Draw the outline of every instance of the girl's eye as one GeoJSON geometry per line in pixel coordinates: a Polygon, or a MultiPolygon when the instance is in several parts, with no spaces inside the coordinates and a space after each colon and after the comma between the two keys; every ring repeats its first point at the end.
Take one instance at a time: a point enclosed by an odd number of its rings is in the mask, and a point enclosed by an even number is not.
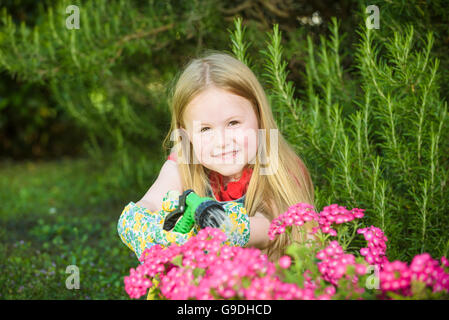
{"type": "MultiPolygon", "coordinates": [[[[200,132],[204,132],[208,129],[211,129],[208,127],[204,127],[202,128],[201,128],[200,132]]],[[[239,121],[234,120],[228,123],[230,124],[234,123],[237,124],[239,123],[239,121]]]]}
{"type": "MultiPolygon", "coordinates": [[[[206,132],[207,129],[211,129],[208,127],[203,127],[205,128],[201,128],[200,132],[206,132]]],[[[234,121],[229,122],[230,124],[233,123],[237,124],[240,123],[236,120],[232,120],[234,121]]]]}

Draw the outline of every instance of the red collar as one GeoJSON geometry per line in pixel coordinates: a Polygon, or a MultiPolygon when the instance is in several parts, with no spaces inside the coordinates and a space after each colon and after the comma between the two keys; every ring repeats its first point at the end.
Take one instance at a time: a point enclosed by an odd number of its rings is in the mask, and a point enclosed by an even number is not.
{"type": "Polygon", "coordinates": [[[248,186],[250,180],[252,175],[253,169],[248,167],[243,170],[241,177],[238,181],[230,181],[225,188],[223,182],[223,176],[217,172],[211,170],[209,174],[209,178],[215,197],[218,201],[229,201],[238,199],[242,197],[246,193],[248,186]]]}

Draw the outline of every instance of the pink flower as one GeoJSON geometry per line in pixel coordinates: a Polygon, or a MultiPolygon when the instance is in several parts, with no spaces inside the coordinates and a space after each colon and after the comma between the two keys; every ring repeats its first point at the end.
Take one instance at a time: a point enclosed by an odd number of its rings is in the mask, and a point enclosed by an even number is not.
{"type": "Polygon", "coordinates": [[[317,220],[317,214],[313,210],[313,206],[305,203],[299,203],[288,208],[286,212],[280,215],[271,222],[268,233],[270,240],[274,240],[274,238],[278,235],[285,233],[286,229],[294,225],[298,226],[302,226],[306,222],[314,220],[317,220]]]}
{"type": "Polygon", "coordinates": [[[357,264],[355,269],[357,274],[362,275],[366,274],[367,270],[366,266],[362,264],[357,264]]]}
{"type": "Polygon", "coordinates": [[[430,254],[424,253],[414,257],[409,267],[405,262],[397,261],[385,263],[379,277],[381,282],[381,287],[383,291],[393,291],[398,292],[405,296],[408,296],[413,294],[411,287],[412,281],[417,281],[425,283],[427,286],[431,287],[433,292],[444,291],[449,292],[449,274],[440,266],[438,261],[431,258],[430,254]]]}
{"type": "Polygon", "coordinates": [[[409,269],[406,263],[397,260],[393,262],[386,262],[383,269],[379,272],[379,279],[382,291],[397,291],[401,290],[404,295],[410,295],[410,288],[411,274],[409,269]]]}
{"type": "Polygon", "coordinates": [[[283,256],[279,259],[279,263],[280,267],[284,269],[288,269],[289,268],[291,263],[291,259],[290,256],[285,255],[283,256]]]}
{"type": "Polygon", "coordinates": [[[441,264],[445,267],[449,267],[449,263],[448,259],[444,256],[442,256],[441,259],[441,264]]]}
{"type": "Polygon", "coordinates": [[[411,277],[412,280],[417,280],[425,283],[429,286],[433,287],[434,291],[438,291],[441,289],[448,289],[447,284],[446,285],[448,275],[440,265],[438,261],[431,258],[430,254],[424,253],[414,257],[410,265],[411,277]]]}
{"type": "Polygon", "coordinates": [[[349,254],[345,254],[343,250],[336,240],[330,242],[330,244],[325,249],[321,250],[317,253],[316,258],[323,260],[318,263],[318,269],[323,276],[323,280],[324,279],[337,287],[339,279],[346,275],[347,270],[347,266],[354,265],[359,268],[358,270],[360,271],[362,267],[355,263],[355,256],[349,254]]]}
{"type": "Polygon", "coordinates": [[[363,234],[365,238],[368,242],[368,248],[360,248],[360,254],[365,257],[365,260],[370,264],[380,265],[379,266],[381,269],[388,260],[385,256],[386,246],[385,242],[389,240],[384,236],[384,235],[381,229],[373,226],[369,226],[371,227],[358,229],[357,232],[359,234],[363,234]]]}
{"type": "Polygon", "coordinates": [[[332,204],[332,205],[324,207],[322,211],[318,215],[318,221],[322,232],[329,234],[332,236],[337,236],[337,231],[331,228],[333,223],[338,224],[349,222],[357,218],[362,218],[364,215],[364,210],[362,209],[355,208],[351,210],[346,209],[346,207],[340,206],[336,204],[332,204]]]}

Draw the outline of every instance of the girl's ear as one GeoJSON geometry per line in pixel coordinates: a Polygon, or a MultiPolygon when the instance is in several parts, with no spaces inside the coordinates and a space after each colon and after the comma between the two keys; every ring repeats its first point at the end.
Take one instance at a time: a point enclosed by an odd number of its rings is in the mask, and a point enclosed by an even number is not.
{"type": "Polygon", "coordinates": [[[193,141],[192,140],[188,131],[188,130],[182,127],[179,128],[181,135],[182,133],[182,137],[185,137],[189,139],[189,141],[193,141]]]}

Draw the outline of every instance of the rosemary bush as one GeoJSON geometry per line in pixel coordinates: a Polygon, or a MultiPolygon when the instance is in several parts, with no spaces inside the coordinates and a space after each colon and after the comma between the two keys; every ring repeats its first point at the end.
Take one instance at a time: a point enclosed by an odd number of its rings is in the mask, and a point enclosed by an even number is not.
{"type": "MultiPolygon", "coordinates": [[[[366,208],[365,224],[377,226],[384,230],[389,240],[387,256],[391,260],[396,259],[409,260],[418,253],[427,252],[434,256],[448,255],[449,237],[446,231],[449,224],[448,208],[449,194],[447,186],[448,174],[448,152],[449,148],[447,103],[439,94],[439,60],[432,56],[433,35],[429,33],[424,43],[415,42],[413,26],[394,32],[385,43],[376,38],[376,30],[370,30],[363,25],[358,31],[359,39],[354,45],[354,63],[345,69],[342,65],[341,40],[338,21],[334,18],[330,26],[330,37],[321,36],[319,44],[315,44],[311,37],[307,37],[307,52],[304,76],[305,86],[296,93],[293,82],[287,80],[287,63],[282,56],[281,34],[275,24],[272,33],[268,34],[267,49],[261,51],[265,61],[263,75],[269,85],[269,92],[274,113],[281,131],[304,159],[312,173],[316,194],[316,205],[318,209],[330,203],[339,203],[351,207],[366,208]]],[[[239,19],[233,37],[233,52],[243,61],[247,61],[244,54],[248,47],[244,42],[239,19]]]]}
{"type": "Polygon", "coordinates": [[[35,25],[17,24],[4,6],[0,12],[0,71],[6,71],[23,82],[37,82],[49,88],[52,98],[86,131],[87,139],[84,146],[90,156],[98,161],[105,160],[110,168],[111,184],[118,189],[131,188],[147,189],[149,180],[156,174],[163,159],[161,144],[170,123],[166,89],[181,63],[173,60],[185,60],[199,50],[202,38],[214,34],[213,40],[209,44],[224,43],[225,32],[216,32],[220,19],[216,18],[216,1],[149,1],[144,4],[133,1],[116,1],[98,0],[77,1],[59,0],[42,7],[35,25]],[[79,8],[79,29],[68,29],[65,22],[71,15],[66,10],[72,4],[79,8]]]}

